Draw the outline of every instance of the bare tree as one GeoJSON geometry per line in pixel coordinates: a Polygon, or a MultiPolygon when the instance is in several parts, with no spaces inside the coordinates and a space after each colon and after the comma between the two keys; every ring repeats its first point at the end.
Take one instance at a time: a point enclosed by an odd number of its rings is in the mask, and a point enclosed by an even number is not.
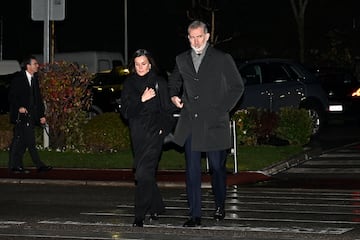
{"type": "Polygon", "coordinates": [[[304,28],[305,22],[305,14],[306,8],[308,4],[308,0],[290,0],[294,15],[297,24],[299,43],[299,50],[300,62],[304,63],[305,59],[305,32],[304,28]]]}
{"type": "Polygon", "coordinates": [[[220,39],[216,31],[216,12],[218,12],[219,11],[214,0],[192,0],[191,3],[191,9],[187,11],[187,15],[188,19],[192,20],[199,19],[210,19],[210,21],[207,21],[211,24],[210,27],[210,44],[215,45],[228,41],[232,40],[232,36],[226,39],[220,39]]]}

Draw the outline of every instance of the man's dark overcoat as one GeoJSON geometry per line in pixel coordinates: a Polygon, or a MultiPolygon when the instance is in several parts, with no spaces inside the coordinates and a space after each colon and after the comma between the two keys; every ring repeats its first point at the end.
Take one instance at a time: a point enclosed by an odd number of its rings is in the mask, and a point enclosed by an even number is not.
{"type": "Polygon", "coordinates": [[[169,92],[170,96],[180,96],[185,106],[181,110],[179,119],[174,133],[175,141],[178,145],[183,146],[187,137],[192,136],[192,150],[197,151],[214,151],[227,149],[231,147],[231,137],[229,113],[239,100],[243,93],[244,89],[244,84],[232,57],[228,54],[209,46],[201,63],[197,73],[192,62],[191,49],[177,56],[175,69],[169,79],[169,92]],[[178,95],[182,92],[182,96],[178,95]]]}
{"type": "Polygon", "coordinates": [[[34,124],[40,124],[40,118],[45,116],[44,112],[45,110],[44,104],[42,96],[40,92],[39,83],[37,75],[34,75],[32,82],[32,87],[30,87],[28,79],[25,70],[17,72],[11,82],[10,87],[9,93],[10,113],[10,121],[15,124],[18,117],[18,111],[20,107],[24,107],[28,110],[31,115],[31,118],[34,122],[34,124]],[[33,94],[33,100],[30,100],[32,96],[33,94]]]}

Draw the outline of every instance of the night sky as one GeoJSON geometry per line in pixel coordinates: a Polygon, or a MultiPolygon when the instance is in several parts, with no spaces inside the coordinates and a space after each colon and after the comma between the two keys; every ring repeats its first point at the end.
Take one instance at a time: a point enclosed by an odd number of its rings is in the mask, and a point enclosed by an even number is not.
{"type": "MultiPolygon", "coordinates": [[[[255,57],[263,55],[286,57],[297,57],[298,43],[296,25],[289,0],[217,0],[216,25],[220,43],[224,39],[232,40],[217,44],[219,48],[229,52],[235,57],[239,58],[255,57]]],[[[128,37],[129,57],[137,48],[146,48],[152,52],[160,65],[164,68],[172,68],[176,54],[188,48],[188,43],[186,37],[186,28],[189,22],[186,12],[190,7],[192,0],[128,0],[128,37]]],[[[99,50],[124,52],[124,8],[122,0],[107,0],[99,1],[77,0],[66,0],[65,21],[55,21],[55,52],[99,50]]],[[[305,28],[307,49],[321,49],[329,45],[328,32],[335,29],[343,42],[350,46],[354,54],[359,54],[360,4],[358,0],[309,0],[309,5],[306,12],[305,28]]],[[[43,21],[31,21],[31,0],[9,0],[0,2],[0,14],[3,20],[2,41],[2,59],[20,59],[25,55],[31,53],[35,54],[43,52],[43,21]]]]}

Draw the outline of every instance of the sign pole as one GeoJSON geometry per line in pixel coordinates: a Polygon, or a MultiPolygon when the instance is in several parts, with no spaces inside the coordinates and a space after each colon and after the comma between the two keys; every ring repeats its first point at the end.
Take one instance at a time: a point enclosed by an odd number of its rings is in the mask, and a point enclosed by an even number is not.
{"type": "Polygon", "coordinates": [[[44,63],[48,63],[49,61],[49,29],[50,11],[50,0],[46,0],[48,1],[45,1],[45,8],[44,25],[44,40],[43,57],[44,57],[43,61],[44,63]]]}
{"type": "MultiPolygon", "coordinates": [[[[45,64],[50,62],[50,24],[50,20],[53,21],[57,20],[59,21],[64,20],[65,16],[65,0],[32,0],[31,3],[32,8],[31,9],[31,14],[32,20],[37,21],[44,21],[44,25],[43,54],[43,63],[45,64]]],[[[49,134],[48,136],[49,128],[47,124],[44,129],[43,138],[43,144],[44,148],[49,148],[49,134]]]]}

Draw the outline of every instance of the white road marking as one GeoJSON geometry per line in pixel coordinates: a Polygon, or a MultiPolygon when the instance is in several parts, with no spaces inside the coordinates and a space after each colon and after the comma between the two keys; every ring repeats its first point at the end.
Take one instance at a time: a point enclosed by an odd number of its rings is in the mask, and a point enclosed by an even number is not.
{"type": "MultiPolygon", "coordinates": [[[[1,234],[0,232],[0,236],[9,237],[22,237],[25,239],[30,238],[28,237],[35,238],[41,238],[60,239],[79,239],[98,240],[114,240],[114,238],[110,237],[98,237],[84,236],[82,237],[70,235],[65,235],[63,236],[59,235],[55,235],[37,234],[1,234]]],[[[124,239],[122,238],[121,238],[122,240],[124,239]]]]}
{"type": "Polygon", "coordinates": [[[9,237],[22,237],[25,239],[29,238],[30,237],[35,238],[39,238],[62,239],[77,239],[96,240],[117,240],[115,239],[124,240],[142,240],[142,238],[122,238],[114,236],[110,237],[100,237],[84,236],[64,235],[57,235],[37,234],[1,234],[0,232],[0,236],[9,237]]]}
{"type": "MultiPolygon", "coordinates": [[[[305,223],[338,224],[344,224],[359,225],[360,223],[360,222],[353,221],[337,220],[324,220],[302,219],[298,219],[276,218],[253,218],[239,217],[239,213],[242,211],[237,211],[239,212],[228,212],[226,218],[225,216],[225,221],[226,219],[236,221],[258,221],[279,222],[286,222],[305,223]]],[[[134,215],[132,214],[114,213],[95,213],[88,212],[86,213],[80,213],[84,215],[101,216],[111,216],[130,217],[134,215]]],[[[183,215],[182,215],[160,215],[164,218],[177,218],[183,219],[187,217],[183,215]]],[[[248,211],[251,212],[260,212],[263,210],[254,210],[252,211],[248,211]]],[[[205,216],[201,217],[204,219],[212,219],[212,217],[203,217],[205,216]]],[[[302,212],[297,212],[297,214],[302,214],[302,212]]],[[[276,211],[272,212],[276,214],[276,211]]]]}
{"type": "MultiPolygon", "coordinates": [[[[302,173],[306,172],[308,174],[327,174],[332,173],[341,174],[355,174],[360,173],[360,168],[302,168],[298,167],[300,168],[292,168],[287,170],[288,173],[302,173]]],[[[345,176],[347,175],[343,175],[345,176]]]]}
{"type": "MultiPolygon", "coordinates": [[[[343,234],[346,232],[353,230],[353,228],[320,228],[322,227],[315,228],[291,227],[289,228],[285,227],[281,228],[277,227],[247,227],[241,226],[235,225],[237,226],[201,226],[192,229],[214,230],[219,231],[217,230],[230,231],[242,231],[261,232],[284,233],[292,233],[315,234],[327,234],[336,235],[343,234]]],[[[110,224],[98,223],[80,222],[64,221],[66,222],[56,221],[40,221],[39,223],[47,224],[66,225],[92,226],[129,226],[129,224],[110,224]]],[[[146,225],[145,223],[144,227],[159,228],[166,228],[181,229],[185,229],[181,226],[177,226],[168,224],[146,225]]]]}
{"type": "Polygon", "coordinates": [[[326,153],[319,156],[321,158],[327,157],[325,158],[340,158],[355,157],[360,158],[360,153],[339,153],[341,154],[335,153],[326,153]]]}
{"type": "Polygon", "coordinates": [[[345,159],[337,160],[326,160],[320,159],[322,160],[310,161],[306,162],[302,165],[304,166],[321,165],[321,166],[332,165],[340,166],[351,165],[351,166],[356,165],[360,163],[360,160],[343,160],[345,159]]]}
{"type": "Polygon", "coordinates": [[[0,221],[0,224],[3,225],[19,225],[24,224],[27,222],[19,221],[0,221]]]}

